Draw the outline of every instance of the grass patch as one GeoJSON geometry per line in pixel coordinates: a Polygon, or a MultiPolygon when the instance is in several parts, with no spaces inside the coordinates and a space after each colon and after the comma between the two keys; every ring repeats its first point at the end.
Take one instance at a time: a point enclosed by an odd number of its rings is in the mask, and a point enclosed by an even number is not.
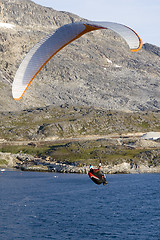
{"type": "Polygon", "coordinates": [[[37,157],[41,157],[41,156],[45,155],[49,148],[49,146],[34,147],[26,145],[20,146],[13,145],[11,146],[3,146],[1,150],[3,152],[9,152],[13,154],[22,153],[26,154],[30,154],[37,157]]]}
{"type": "Polygon", "coordinates": [[[0,159],[0,166],[3,166],[8,164],[8,162],[4,159],[0,159]]]}
{"type": "MultiPolygon", "coordinates": [[[[101,159],[102,164],[118,164],[124,162],[124,161],[130,163],[132,159],[132,161],[136,162],[149,161],[154,153],[156,158],[159,150],[143,149],[131,149],[124,145],[117,145],[117,141],[112,139],[113,140],[106,140],[102,139],[97,141],[91,140],[93,141],[65,142],[57,143],[53,145],[49,143],[45,142],[44,144],[40,143],[34,146],[33,145],[13,146],[3,146],[1,152],[8,152],[16,154],[17,153],[23,153],[32,155],[35,157],[40,157],[45,158],[49,157],[51,163],[53,161],[62,162],[67,162],[72,163],[77,162],[80,164],[84,164],[88,165],[90,164],[97,165],[101,159]]],[[[156,160],[156,164],[157,162],[159,160],[156,160]]],[[[125,141],[126,144],[126,140],[125,141]]]]}
{"type": "Polygon", "coordinates": [[[140,127],[144,129],[148,129],[150,126],[150,124],[148,122],[144,121],[138,125],[140,126],[140,127]]]}

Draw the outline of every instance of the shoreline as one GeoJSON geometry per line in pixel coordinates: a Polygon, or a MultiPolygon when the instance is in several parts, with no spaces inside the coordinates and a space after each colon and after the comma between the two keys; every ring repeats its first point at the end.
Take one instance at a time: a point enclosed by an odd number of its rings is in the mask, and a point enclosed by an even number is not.
{"type": "Polygon", "coordinates": [[[0,155],[0,168],[8,168],[19,169],[23,171],[44,171],[49,172],[72,173],[88,173],[89,165],[91,164],[96,168],[100,160],[102,163],[102,171],[106,174],[115,174],[120,173],[124,174],[137,173],[160,173],[160,141],[157,141],[142,139],[143,132],[135,132],[131,133],[117,134],[117,133],[105,135],[94,135],[78,136],[75,138],[67,138],[49,139],[47,138],[40,141],[4,141],[0,144],[2,148],[0,155]]]}
{"type": "MultiPolygon", "coordinates": [[[[5,168],[14,169],[12,170],[17,169],[24,171],[48,172],[66,173],[70,173],[87,174],[89,169],[89,165],[77,163],[76,162],[72,163],[68,163],[52,161],[52,162],[48,161],[48,159],[36,158],[31,155],[25,154],[18,154],[4,153],[0,152],[0,158],[3,159],[5,164],[1,164],[0,167],[2,169],[7,169],[5,168]]],[[[102,166],[101,170],[106,174],[131,174],[150,173],[160,173],[160,166],[149,166],[147,161],[143,162],[144,163],[138,162],[140,163],[127,162],[124,160],[123,162],[116,164],[112,165],[114,164],[102,165],[102,166]]],[[[94,167],[97,168],[96,164],[94,167]]]]}

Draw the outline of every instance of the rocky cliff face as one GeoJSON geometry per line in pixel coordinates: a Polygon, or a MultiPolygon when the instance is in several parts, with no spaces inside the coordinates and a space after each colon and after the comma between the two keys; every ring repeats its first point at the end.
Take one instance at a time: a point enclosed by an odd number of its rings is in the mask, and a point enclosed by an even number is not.
{"type": "Polygon", "coordinates": [[[50,61],[36,78],[31,85],[21,101],[17,102],[12,99],[11,92],[11,84],[20,63],[26,54],[35,43],[48,34],[55,31],[59,26],[76,21],[81,21],[81,18],[73,14],[65,12],[59,12],[52,9],[43,7],[28,0],[1,0],[0,38],[0,111],[15,111],[35,107],[43,107],[49,105],[59,106],[65,104],[77,106],[93,106],[99,108],[127,111],[144,110],[160,110],[160,48],[146,43],[139,53],[131,53],[125,42],[118,36],[110,31],[105,30],[97,31],[85,35],[65,48],[50,61]]]}

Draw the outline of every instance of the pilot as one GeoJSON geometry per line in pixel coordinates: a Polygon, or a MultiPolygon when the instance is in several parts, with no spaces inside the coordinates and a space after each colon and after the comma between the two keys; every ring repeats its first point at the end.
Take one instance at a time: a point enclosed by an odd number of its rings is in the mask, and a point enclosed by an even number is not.
{"type": "Polygon", "coordinates": [[[101,169],[101,163],[99,163],[99,168],[98,169],[94,169],[92,165],[89,166],[90,173],[91,172],[96,173],[100,171],[101,169]]]}

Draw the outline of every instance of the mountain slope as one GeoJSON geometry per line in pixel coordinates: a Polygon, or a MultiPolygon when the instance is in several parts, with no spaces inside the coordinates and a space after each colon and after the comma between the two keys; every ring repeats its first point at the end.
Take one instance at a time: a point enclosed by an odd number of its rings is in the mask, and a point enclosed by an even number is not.
{"type": "Polygon", "coordinates": [[[43,69],[33,82],[21,100],[17,102],[11,98],[11,84],[20,63],[26,54],[35,43],[48,34],[55,31],[56,28],[65,24],[83,20],[79,17],[73,14],[64,12],[59,12],[52,9],[43,7],[30,1],[14,0],[2,0],[0,32],[0,62],[1,66],[0,73],[0,111],[15,111],[28,108],[39,107],[50,105],[59,106],[65,104],[77,106],[93,106],[99,108],[127,111],[148,110],[154,111],[160,109],[160,48],[149,44],[145,44],[142,50],[137,53],[131,53],[125,42],[117,35],[110,31],[103,30],[94,32],[87,34],[66,47],[51,60],[43,69]]]}

